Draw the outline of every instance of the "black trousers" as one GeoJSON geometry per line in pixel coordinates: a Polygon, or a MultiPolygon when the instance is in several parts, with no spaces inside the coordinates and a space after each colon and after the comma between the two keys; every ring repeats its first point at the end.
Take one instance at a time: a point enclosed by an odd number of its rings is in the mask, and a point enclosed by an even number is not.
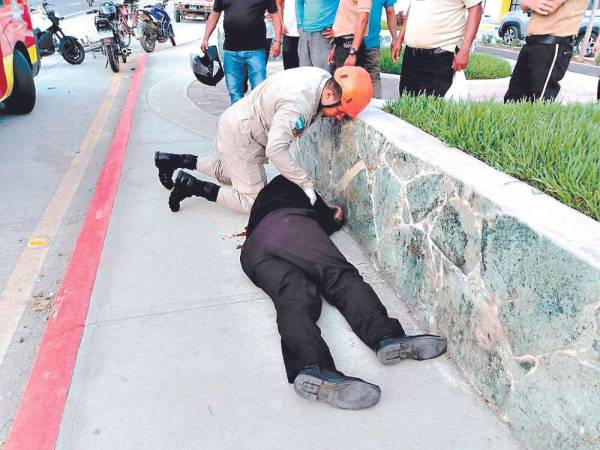
{"type": "MultiPolygon", "coordinates": [[[[351,48],[354,37],[353,35],[349,35],[344,38],[336,38],[334,52],[334,63],[330,67],[332,75],[337,68],[343,67],[348,56],[351,48]]],[[[366,51],[364,44],[358,49],[356,64],[355,66],[364,67],[365,63],[366,51]]]]}
{"type": "Polygon", "coordinates": [[[277,314],[277,324],[281,339],[281,346],[288,380],[291,384],[300,370],[313,363],[336,371],[334,361],[316,323],[321,313],[322,302],[321,295],[341,312],[353,330],[367,346],[373,349],[384,336],[403,336],[404,332],[398,320],[389,317],[385,308],[371,287],[364,281],[356,268],[350,264],[312,217],[312,211],[298,208],[287,208],[273,211],[262,220],[245,242],[241,255],[241,262],[244,271],[253,282],[272,298],[277,314]]]}
{"type": "Polygon", "coordinates": [[[399,95],[405,94],[416,95],[424,94],[439,97],[443,97],[451,86],[453,80],[454,72],[452,66],[454,58],[454,54],[448,50],[437,54],[428,54],[407,46],[405,49],[402,63],[399,87],[399,95]]]}
{"type": "Polygon", "coordinates": [[[573,51],[572,46],[568,44],[525,44],[520,52],[510,80],[509,87],[504,98],[504,102],[525,100],[532,101],[539,99],[551,101],[555,99],[560,90],[560,82],[563,78],[568,68],[573,51]]]}
{"type": "Polygon", "coordinates": [[[283,37],[283,45],[282,50],[284,70],[289,69],[300,67],[299,66],[298,47],[299,37],[291,37],[287,35],[283,37]]]}

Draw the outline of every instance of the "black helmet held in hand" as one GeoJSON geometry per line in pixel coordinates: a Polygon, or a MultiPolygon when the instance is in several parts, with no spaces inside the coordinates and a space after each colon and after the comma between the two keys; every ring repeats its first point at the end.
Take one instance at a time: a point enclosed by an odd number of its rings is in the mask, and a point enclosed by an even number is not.
{"type": "Polygon", "coordinates": [[[191,66],[195,76],[202,83],[210,86],[214,86],[223,78],[224,74],[223,68],[219,58],[216,46],[210,46],[204,55],[200,56],[199,54],[191,55],[191,66]]]}

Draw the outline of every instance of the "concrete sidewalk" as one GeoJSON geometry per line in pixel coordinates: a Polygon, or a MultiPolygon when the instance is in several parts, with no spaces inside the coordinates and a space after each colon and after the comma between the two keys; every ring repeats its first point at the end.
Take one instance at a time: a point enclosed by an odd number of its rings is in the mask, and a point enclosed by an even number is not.
{"type": "MultiPolygon", "coordinates": [[[[192,81],[187,54],[195,50],[197,44],[160,51],[148,57],[122,177],[93,293],[57,444],[57,449],[337,449],[520,449],[508,428],[462,378],[448,356],[425,362],[407,361],[392,367],[380,366],[374,354],[359,341],[337,311],[326,305],[319,323],[340,370],[379,384],[383,392],[381,403],[369,411],[343,411],[301,399],[286,381],[273,307],[269,298],[246,278],[239,265],[239,248],[247,218],[200,199],[185,200],[179,213],[170,213],[167,204],[168,193],[158,182],[152,156],[156,150],[197,153],[211,152],[217,117],[209,111],[228,102],[223,83],[217,88],[189,87],[192,81]],[[202,110],[187,97],[191,91],[197,103],[204,91],[214,99],[202,110]]],[[[409,315],[347,232],[336,233],[334,240],[374,287],[393,316],[399,317],[408,332],[418,332],[409,315]]]]}

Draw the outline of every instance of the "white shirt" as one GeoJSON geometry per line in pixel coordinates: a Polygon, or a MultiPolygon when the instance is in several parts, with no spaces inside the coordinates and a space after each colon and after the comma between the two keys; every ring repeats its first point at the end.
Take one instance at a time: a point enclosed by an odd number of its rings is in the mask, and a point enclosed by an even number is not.
{"type": "Polygon", "coordinates": [[[297,26],[296,5],[296,0],[284,0],[284,15],[283,20],[284,24],[288,31],[287,35],[291,37],[299,37],[299,34],[297,26]]]}

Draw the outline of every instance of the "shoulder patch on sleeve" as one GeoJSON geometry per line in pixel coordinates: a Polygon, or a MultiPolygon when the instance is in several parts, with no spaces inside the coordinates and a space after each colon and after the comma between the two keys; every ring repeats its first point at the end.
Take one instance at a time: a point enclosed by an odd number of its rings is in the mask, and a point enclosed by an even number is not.
{"type": "Polygon", "coordinates": [[[295,138],[299,136],[304,132],[306,127],[306,123],[304,117],[301,115],[299,115],[294,123],[292,130],[292,134],[295,138]]]}

